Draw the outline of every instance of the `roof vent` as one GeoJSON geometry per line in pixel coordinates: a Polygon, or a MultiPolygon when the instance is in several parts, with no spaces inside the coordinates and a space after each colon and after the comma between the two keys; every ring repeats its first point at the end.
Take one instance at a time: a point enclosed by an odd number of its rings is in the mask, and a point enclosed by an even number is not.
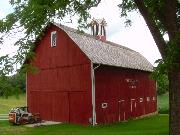
{"type": "Polygon", "coordinates": [[[104,18],[102,19],[94,19],[93,17],[93,19],[90,24],[91,24],[91,31],[93,36],[96,36],[96,38],[102,41],[106,41],[106,33],[105,26],[107,26],[107,24],[104,18]]]}

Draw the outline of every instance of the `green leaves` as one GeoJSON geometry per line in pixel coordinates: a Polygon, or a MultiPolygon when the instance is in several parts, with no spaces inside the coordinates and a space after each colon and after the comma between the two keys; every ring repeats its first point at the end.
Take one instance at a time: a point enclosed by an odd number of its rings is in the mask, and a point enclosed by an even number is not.
{"type": "Polygon", "coordinates": [[[158,77],[157,82],[157,91],[158,95],[160,95],[164,94],[169,91],[169,83],[168,76],[166,75],[162,75],[158,77]]]}
{"type": "Polygon", "coordinates": [[[20,74],[18,74],[11,76],[0,76],[0,96],[4,96],[2,97],[8,98],[8,96],[12,95],[16,95],[17,98],[20,92],[21,94],[24,90],[25,92],[25,74],[23,73],[20,74]]]}
{"type": "Polygon", "coordinates": [[[0,30],[1,34],[3,32],[8,32],[13,29],[13,25],[14,25],[16,21],[17,23],[17,19],[15,14],[13,13],[11,13],[7,15],[6,18],[5,18],[2,20],[0,20],[0,30]]]}
{"type": "Polygon", "coordinates": [[[119,8],[121,8],[121,15],[122,17],[126,17],[128,12],[132,12],[132,11],[137,9],[137,7],[133,0],[123,0],[121,4],[118,5],[119,8]]]}
{"type": "Polygon", "coordinates": [[[0,59],[0,76],[2,76],[6,75],[10,73],[12,73],[13,69],[12,58],[9,57],[9,55],[4,55],[6,56],[1,56],[0,59]]]}
{"type": "Polygon", "coordinates": [[[166,69],[170,68],[167,66],[169,66],[164,60],[160,59],[155,62],[159,65],[155,68],[154,67],[154,71],[151,75],[151,76],[155,81],[156,79],[157,85],[157,91],[158,95],[160,95],[166,93],[168,90],[169,92],[169,85],[168,74],[168,70],[166,69]]]}

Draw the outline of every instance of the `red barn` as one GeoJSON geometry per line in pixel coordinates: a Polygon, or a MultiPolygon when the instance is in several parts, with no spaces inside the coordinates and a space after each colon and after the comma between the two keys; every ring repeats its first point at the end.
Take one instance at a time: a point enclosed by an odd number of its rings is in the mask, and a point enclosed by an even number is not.
{"type": "Polygon", "coordinates": [[[36,47],[34,50],[36,54],[35,59],[30,62],[39,68],[39,72],[35,74],[27,73],[27,102],[30,112],[39,113],[44,120],[60,121],[66,123],[82,124],[86,125],[91,124],[100,124],[109,123],[127,120],[131,118],[135,118],[145,116],[156,113],[157,109],[156,88],[156,83],[149,77],[153,69],[153,67],[141,54],[123,46],[107,41],[106,42],[104,25],[98,25],[95,21],[92,24],[92,29],[93,35],[79,33],[74,29],[54,23],[50,23],[44,30],[45,35],[41,39],[36,41],[36,47]]]}

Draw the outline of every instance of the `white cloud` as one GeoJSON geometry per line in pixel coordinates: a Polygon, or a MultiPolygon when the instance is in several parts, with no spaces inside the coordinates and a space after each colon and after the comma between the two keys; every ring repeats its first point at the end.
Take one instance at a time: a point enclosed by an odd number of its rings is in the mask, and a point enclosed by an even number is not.
{"type": "Polygon", "coordinates": [[[5,14],[4,12],[0,10],[0,19],[4,18],[5,14]]]}
{"type": "MultiPolygon", "coordinates": [[[[9,2],[9,0],[0,0],[0,12],[3,12],[3,16],[4,16],[9,13],[13,11],[13,9],[9,2]]],[[[2,16],[1,15],[1,17],[2,17],[2,16]]]]}
{"type": "MultiPolygon", "coordinates": [[[[4,42],[3,45],[0,45],[0,56],[4,55],[9,54],[11,55],[15,53],[17,49],[17,45],[16,47],[12,45],[17,41],[17,40],[20,35],[21,34],[17,34],[17,35],[12,36],[14,37],[9,37],[9,36],[4,38],[4,42]]],[[[0,5],[0,19],[6,18],[5,17],[5,16],[13,11],[13,9],[9,3],[9,0],[0,0],[1,4],[0,5]]]]}
{"type": "Polygon", "coordinates": [[[132,23],[134,24],[130,27],[126,28],[122,31],[117,32],[119,33],[112,34],[109,38],[109,40],[113,41],[120,44],[128,47],[140,53],[144,56],[145,56],[153,65],[156,60],[161,58],[160,54],[154,41],[149,30],[144,21],[142,17],[138,17],[137,15],[137,20],[132,23]]]}
{"type": "Polygon", "coordinates": [[[97,8],[95,8],[91,11],[92,17],[98,18],[102,18],[102,16],[106,20],[108,25],[107,28],[107,39],[114,42],[132,49],[140,53],[144,56],[145,56],[153,65],[156,60],[161,58],[160,54],[155,43],[147,26],[143,19],[138,13],[134,12],[129,15],[131,15],[130,19],[132,19],[132,23],[133,22],[131,27],[125,27],[124,20],[125,22],[124,18],[120,18],[120,12],[118,6],[117,8],[117,4],[119,4],[119,0],[115,0],[110,2],[107,2],[107,0],[103,0],[103,4],[102,2],[97,8]]]}

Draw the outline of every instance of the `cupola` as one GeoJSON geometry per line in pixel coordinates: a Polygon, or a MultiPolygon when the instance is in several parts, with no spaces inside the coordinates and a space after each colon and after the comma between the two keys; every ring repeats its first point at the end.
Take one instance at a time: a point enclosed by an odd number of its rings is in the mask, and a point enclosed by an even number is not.
{"type": "Polygon", "coordinates": [[[107,24],[104,18],[102,19],[93,19],[90,24],[91,26],[91,31],[92,35],[96,37],[98,39],[102,41],[106,41],[106,31],[105,26],[106,28],[107,24]]]}

